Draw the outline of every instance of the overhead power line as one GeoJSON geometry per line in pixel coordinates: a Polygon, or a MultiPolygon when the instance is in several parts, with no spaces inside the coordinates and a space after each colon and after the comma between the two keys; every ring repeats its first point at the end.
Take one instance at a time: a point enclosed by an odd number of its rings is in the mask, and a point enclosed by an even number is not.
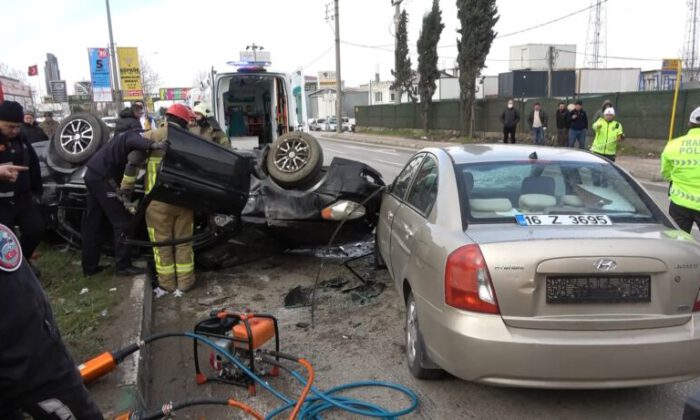
{"type": "Polygon", "coordinates": [[[318,61],[329,53],[333,49],[335,45],[331,44],[323,53],[307,64],[300,69],[303,70],[309,67],[318,61]]]}

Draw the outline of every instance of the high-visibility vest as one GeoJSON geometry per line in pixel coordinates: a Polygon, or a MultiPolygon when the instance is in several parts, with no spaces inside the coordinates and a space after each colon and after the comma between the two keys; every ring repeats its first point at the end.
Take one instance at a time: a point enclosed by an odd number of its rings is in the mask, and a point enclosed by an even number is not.
{"type": "Polygon", "coordinates": [[[615,155],[616,153],[618,140],[620,136],[624,134],[623,127],[618,121],[614,120],[609,122],[604,118],[601,117],[591,126],[595,132],[595,136],[590,150],[595,153],[607,155],[615,155]]]}
{"type": "Polygon", "coordinates": [[[663,176],[672,183],[669,193],[670,200],[679,206],[700,211],[700,127],[690,129],[686,135],[672,140],[667,144],[661,156],[661,171],[663,176]]]}

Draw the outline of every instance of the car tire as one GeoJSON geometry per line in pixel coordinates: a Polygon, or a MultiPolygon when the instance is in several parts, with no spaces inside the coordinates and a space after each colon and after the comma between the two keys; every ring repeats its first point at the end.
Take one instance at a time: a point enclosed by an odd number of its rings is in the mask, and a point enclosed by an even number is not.
{"type": "Polygon", "coordinates": [[[272,143],[266,158],[266,168],[271,178],[282,187],[301,187],[305,186],[316,177],[321,168],[323,161],[323,151],[317,140],[311,134],[299,132],[291,132],[281,136],[272,143]]]}
{"type": "Polygon", "coordinates": [[[102,122],[99,118],[87,113],[79,113],[71,115],[62,121],[58,128],[57,132],[52,141],[52,145],[59,157],[67,162],[76,164],[84,162],[98,150],[105,140],[106,133],[102,122]]]}
{"type": "Polygon", "coordinates": [[[420,331],[415,300],[411,292],[409,292],[406,301],[405,327],[406,331],[406,350],[407,364],[410,372],[415,378],[429,380],[442,378],[444,375],[444,371],[440,369],[431,369],[423,367],[430,364],[434,364],[429,358],[426,352],[424,342],[420,331]]]}

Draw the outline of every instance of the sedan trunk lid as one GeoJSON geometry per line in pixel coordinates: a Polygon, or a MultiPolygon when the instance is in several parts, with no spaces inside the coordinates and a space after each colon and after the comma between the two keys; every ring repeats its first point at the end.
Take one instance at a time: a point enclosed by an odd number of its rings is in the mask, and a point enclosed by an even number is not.
{"type": "Polygon", "coordinates": [[[697,295],[700,276],[700,247],[688,234],[656,225],[620,225],[600,227],[554,226],[523,227],[498,225],[471,225],[467,233],[480,246],[489,270],[503,320],[510,326],[525,328],[566,330],[605,330],[655,328],[682,324],[688,321],[697,295]]]}

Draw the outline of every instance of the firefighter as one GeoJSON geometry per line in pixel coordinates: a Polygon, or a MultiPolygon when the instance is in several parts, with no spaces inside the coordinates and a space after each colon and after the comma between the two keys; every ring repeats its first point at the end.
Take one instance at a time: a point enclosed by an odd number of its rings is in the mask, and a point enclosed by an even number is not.
{"type": "MultiPolygon", "coordinates": [[[[178,290],[182,292],[191,289],[195,281],[193,251],[191,242],[181,244],[160,246],[153,248],[154,259],[160,287],[165,290],[171,292],[178,290]]],[[[193,233],[193,210],[158,201],[152,201],[146,211],[146,220],[150,241],[155,242],[166,242],[191,237],[193,233]]],[[[166,112],[166,121],[158,129],[144,133],[144,137],[158,144],[167,143],[168,131],[169,126],[177,126],[183,129],[187,129],[191,122],[195,119],[195,115],[190,108],[182,104],[176,103],[168,108],[166,112]]],[[[164,153],[155,151],[149,155],[146,165],[146,177],[144,189],[147,195],[155,184],[159,166],[164,153]]],[[[135,152],[130,157],[130,164],[127,168],[127,173],[120,187],[122,196],[129,196],[134,189],[135,175],[138,170],[139,158],[135,152]]]]}
{"type": "Polygon", "coordinates": [[[38,202],[43,191],[39,161],[34,149],[20,131],[24,120],[24,112],[22,107],[19,103],[8,100],[0,103],[0,165],[16,165],[25,166],[29,169],[19,174],[15,182],[0,181],[0,223],[12,228],[18,227],[21,234],[24,255],[31,257],[41,241],[44,229],[43,219],[38,202]]]}
{"type": "Polygon", "coordinates": [[[195,122],[190,129],[191,132],[215,143],[225,146],[230,146],[230,142],[228,138],[221,128],[216,120],[213,116],[208,106],[205,103],[201,102],[193,108],[194,113],[196,117],[195,122]]]}
{"type": "MultiPolygon", "coordinates": [[[[62,340],[54,319],[50,305],[36,277],[23,255],[21,247],[15,235],[7,226],[0,224],[0,304],[4,314],[0,319],[0,419],[23,420],[23,410],[37,420],[89,419],[103,419],[101,413],[85,388],[78,370],[62,340]]],[[[0,170],[0,182],[17,182],[20,174],[29,168],[12,165],[1,165],[0,170]]]]}
{"type": "Polygon", "coordinates": [[[122,276],[128,276],[141,274],[145,271],[141,268],[133,266],[131,262],[130,248],[123,240],[132,218],[117,192],[118,186],[123,177],[128,158],[130,152],[136,150],[146,151],[166,148],[166,143],[155,143],[141,136],[141,130],[137,128],[125,132],[116,136],[88,160],[84,181],[88,191],[87,208],[82,231],[83,240],[82,257],[83,275],[90,276],[102,271],[107,267],[99,265],[103,222],[105,215],[113,227],[116,274],[122,276]]]}
{"type": "Polygon", "coordinates": [[[691,113],[689,120],[690,128],[686,135],[671,140],[666,146],[661,156],[661,172],[664,178],[671,182],[669,193],[670,202],[669,211],[670,215],[682,230],[690,233],[694,223],[700,227],[700,186],[698,182],[700,178],[700,106],[691,113]]]}

